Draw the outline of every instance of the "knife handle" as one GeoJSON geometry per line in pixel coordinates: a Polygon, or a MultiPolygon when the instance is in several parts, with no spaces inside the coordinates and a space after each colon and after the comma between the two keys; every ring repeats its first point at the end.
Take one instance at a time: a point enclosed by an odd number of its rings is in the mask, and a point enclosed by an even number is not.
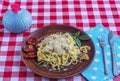
{"type": "Polygon", "coordinates": [[[115,56],[115,54],[114,47],[111,47],[112,58],[113,64],[113,68],[112,66],[113,70],[113,75],[116,76],[119,74],[118,72],[116,59],[115,56]]]}
{"type": "Polygon", "coordinates": [[[104,47],[102,47],[103,53],[103,58],[104,64],[105,74],[108,75],[109,73],[109,72],[107,64],[105,52],[104,47]]]}

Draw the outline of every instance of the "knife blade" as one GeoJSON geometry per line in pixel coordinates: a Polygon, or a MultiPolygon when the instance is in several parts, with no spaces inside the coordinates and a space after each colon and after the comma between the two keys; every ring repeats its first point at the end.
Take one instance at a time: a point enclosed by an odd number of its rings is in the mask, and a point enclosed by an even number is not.
{"type": "Polygon", "coordinates": [[[117,64],[115,56],[114,44],[114,40],[113,33],[112,31],[109,31],[108,39],[111,51],[112,60],[112,64],[113,74],[115,76],[119,75],[118,74],[117,64]]]}

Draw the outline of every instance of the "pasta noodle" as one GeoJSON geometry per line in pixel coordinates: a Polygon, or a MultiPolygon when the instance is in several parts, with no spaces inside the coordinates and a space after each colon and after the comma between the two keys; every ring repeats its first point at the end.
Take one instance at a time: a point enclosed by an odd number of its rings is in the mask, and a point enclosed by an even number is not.
{"type": "Polygon", "coordinates": [[[84,60],[88,60],[89,58],[87,53],[89,52],[87,51],[91,49],[90,46],[82,46],[79,48],[76,44],[74,40],[70,35],[70,34],[66,32],[67,33],[62,34],[64,33],[58,33],[50,35],[45,38],[39,43],[37,45],[38,49],[37,47],[37,60],[39,63],[40,64],[41,64],[46,67],[48,67],[53,70],[59,70],[64,67],[68,66],[72,64],[76,64],[81,60],[86,59],[84,60]]]}

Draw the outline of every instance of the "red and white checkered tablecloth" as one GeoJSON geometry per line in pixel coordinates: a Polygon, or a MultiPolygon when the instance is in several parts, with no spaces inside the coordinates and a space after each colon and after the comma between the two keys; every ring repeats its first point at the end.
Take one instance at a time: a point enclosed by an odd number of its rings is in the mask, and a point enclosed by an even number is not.
{"type": "MultiPolygon", "coordinates": [[[[30,0],[16,0],[16,1],[16,2],[21,4],[21,8],[24,8],[28,10],[31,14],[33,19],[31,27],[26,31],[20,34],[16,34],[10,33],[4,28],[1,22],[4,14],[9,8],[10,10],[10,6],[15,0],[4,0],[0,0],[0,81],[86,81],[80,74],[76,75],[75,76],[63,79],[54,79],[56,80],[46,78],[35,74],[30,70],[25,65],[21,59],[20,51],[22,42],[26,36],[27,36],[33,31],[44,26],[51,24],[57,24],[59,23],[75,26],[86,31],[100,23],[104,25],[107,28],[114,31],[116,34],[120,36],[120,0],[75,0],[30,0]]],[[[113,81],[120,81],[120,75],[113,79],[113,81]]]]}

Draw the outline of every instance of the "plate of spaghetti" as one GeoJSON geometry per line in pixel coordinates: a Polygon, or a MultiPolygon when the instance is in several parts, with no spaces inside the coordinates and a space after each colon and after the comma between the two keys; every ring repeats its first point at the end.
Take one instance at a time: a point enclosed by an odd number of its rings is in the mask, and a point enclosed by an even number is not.
{"type": "Polygon", "coordinates": [[[38,29],[31,33],[23,42],[22,48],[21,51],[22,59],[26,66],[31,69],[34,73],[38,74],[38,75],[50,78],[64,78],[72,76],[81,72],[85,70],[91,63],[93,59],[95,54],[95,50],[94,45],[91,38],[83,31],[75,27],[64,25],[60,25],[49,25],[44,27],[40,29],[38,29]]]}

